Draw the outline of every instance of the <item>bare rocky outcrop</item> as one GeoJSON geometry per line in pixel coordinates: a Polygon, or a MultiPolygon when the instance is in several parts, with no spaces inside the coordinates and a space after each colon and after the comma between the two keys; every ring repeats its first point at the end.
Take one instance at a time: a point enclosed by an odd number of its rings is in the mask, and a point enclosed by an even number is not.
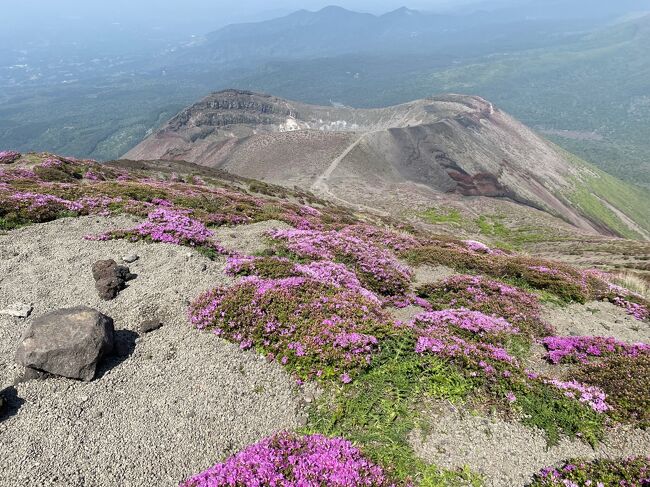
{"type": "Polygon", "coordinates": [[[75,307],[51,312],[36,318],[30,325],[22,336],[16,354],[16,361],[25,367],[65,377],[89,381],[94,378],[99,360],[113,350],[114,334],[113,319],[93,309],[86,307],[75,307]]]}

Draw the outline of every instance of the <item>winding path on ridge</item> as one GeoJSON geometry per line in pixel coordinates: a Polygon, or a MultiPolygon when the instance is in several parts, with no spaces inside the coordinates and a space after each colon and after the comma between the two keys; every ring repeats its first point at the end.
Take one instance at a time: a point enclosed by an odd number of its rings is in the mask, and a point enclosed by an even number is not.
{"type": "Polygon", "coordinates": [[[389,216],[388,212],[383,211],[360,204],[350,202],[332,193],[327,182],[333,172],[337,169],[340,164],[361,142],[367,135],[378,132],[379,130],[364,133],[349,146],[337,157],[333,160],[327,168],[314,182],[309,189],[316,194],[320,193],[347,206],[355,208],[358,210],[364,210],[385,217],[389,216]]]}

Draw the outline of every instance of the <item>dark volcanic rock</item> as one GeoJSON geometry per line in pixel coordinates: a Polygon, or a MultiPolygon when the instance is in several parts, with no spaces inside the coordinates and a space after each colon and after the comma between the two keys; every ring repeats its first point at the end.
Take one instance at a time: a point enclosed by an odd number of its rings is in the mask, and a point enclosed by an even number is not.
{"type": "Polygon", "coordinates": [[[92,267],[93,276],[96,282],[96,288],[101,298],[105,300],[111,300],[115,298],[121,290],[126,289],[126,282],[135,278],[136,276],[130,273],[129,267],[118,265],[113,259],[105,260],[95,262],[92,267]]]}
{"type": "Polygon", "coordinates": [[[112,319],[95,310],[85,307],[58,310],[36,318],[27,329],[21,338],[16,354],[16,360],[20,365],[62,376],[89,381],[93,379],[99,360],[112,351],[114,342],[114,328],[112,319]]]}
{"type": "Polygon", "coordinates": [[[161,320],[157,319],[149,319],[145,321],[140,325],[140,331],[143,333],[148,333],[156,330],[162,327],[163,326],[163,322],[161,320]]]}

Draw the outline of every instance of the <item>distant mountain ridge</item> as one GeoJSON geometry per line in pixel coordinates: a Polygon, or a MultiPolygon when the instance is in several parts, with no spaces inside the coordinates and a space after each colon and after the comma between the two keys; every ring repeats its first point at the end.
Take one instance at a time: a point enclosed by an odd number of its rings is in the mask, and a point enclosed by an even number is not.
{"type": "Polygon", "coordinates": [[[650,213],[650,205],[637,190],[595,169],[543,139],[483,98],[458,95],[444,95],[379,109],[358,109],[309,105],[248,91],[226,90],[211,95],[182,111],[162,128],[125,155],[127,159],[144,160],[161,159],[184,160],[289,187],[299,186],[347,204],[395,214],[426,208],[434,204],[457,204],[470,209],[486,205],[501,211],[533,210],[562,220],[584,231],[644,238],[650,237],[650,222],[642,215],[650,213]],[[619,191],[626,191],[629,204],[615,196],[619,191]]]}
{"type": "Polygon", "coordinates": [[[523,13],[506,10],[495,12],[480,11],[464,15],[428,13],[403,7],[380,15],[351,11],[337,6],[329,6],[317,11],[300,10],[283,17],[255,23],[232,24],[206,35],[202,43],[184,51],[176,58],[176,62],[212,62],[227,63],[238,60],[300,59],[368,52],[389,53],[408,52],[412,55],[425,53],[440,52],[444,49],[465,49],[472,44],[477,54],[497,47],[511,47],[506,34],[509,30],[517,33],[520,48],[547,43],[548,39],[542,42],[535,36],[542,32],[550,36],[558,34],[559,30],[555,28],[543,18],[527,18],[523,13]]]}

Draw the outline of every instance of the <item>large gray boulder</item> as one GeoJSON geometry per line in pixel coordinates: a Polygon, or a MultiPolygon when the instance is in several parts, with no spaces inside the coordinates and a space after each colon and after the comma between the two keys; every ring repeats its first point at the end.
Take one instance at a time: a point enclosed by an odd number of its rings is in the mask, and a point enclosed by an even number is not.
{"type": "Polygon", "coordinates": [[[36,318],[27,329],[21,338],[16,354],[16,361],[23,366],[66,377],[88,381],[94,378],[97,365],[100,359],[112,351],[114,342],[114,328],[112,319],[93,309],[86,307],[77,307],[53,311],[36,318]]]}

